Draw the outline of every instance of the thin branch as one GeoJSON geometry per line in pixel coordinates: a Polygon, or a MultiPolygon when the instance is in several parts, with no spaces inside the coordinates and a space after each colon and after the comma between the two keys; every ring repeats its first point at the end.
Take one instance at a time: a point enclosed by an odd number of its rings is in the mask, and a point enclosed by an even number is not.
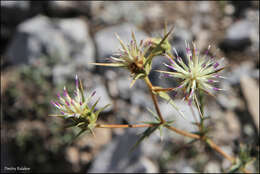
{"type": "Polygon", "coordinates": [[[194,96],[195,98],[195,104],[198,109],[201,119],[203,119],[203,115],[200,108],[199,103],[197,99],[196,93],[194,96]]]}
{"type": "Polygon", "coordinates": [[[166,125],[165,127],[181,135],[192,138],[196,139],[200,139],[200,136],[196,134],[191,133],[181,130],[178,129],[172,126],[166,125]]]}
{"type": "Polygon", "coordinates": [[[212,141],[213,140],[208,139],[207,138],[206,143],[208,143],[209,146],[213,149],[219,153],[227,159],[232,163],[234,163],[235,158],[234,160],[234,158],[230,156],[226,153],[217,145],[212,141]]]}
{"type": "Polygon", "coordinates": [[[191,112],[195,122],[198,123],[198,121],[196,115],[192,106],[193,105],[189,105],[190,107],[191,112]]]}
{"type": "Polygon", "coordinates": [[[105,124],[98,124],[97,123],[96,128],[133,128],[148,127],[153,127],[156,125],[154,124],[109,124],[111,125],[105,124]]]}
{"type": "Polygon", "coordinates": [[[165,121],[162,116],[161,111],[160,111],[157,99],[154,93],[153,92],[153,86],[150,81],[148,77],[145,77],[145,81],[148,87],[149,87],[150,95],[152,96],[152,100],[153,100],[156,111],[161,121],[161,123],[165,123],[165,121]]]}

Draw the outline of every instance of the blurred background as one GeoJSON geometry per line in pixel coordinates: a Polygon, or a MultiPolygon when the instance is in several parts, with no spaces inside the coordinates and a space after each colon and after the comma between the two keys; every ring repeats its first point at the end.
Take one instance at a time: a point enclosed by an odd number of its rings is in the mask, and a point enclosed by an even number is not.
{"type": "MultiPolygon", "coordinates": [[[[249,171],[259,172],[259,55],[259,1],[199,1],[195,2],[185,1],[160,2],[154,1],[128,1],[124,2],[80,1],[48,1],[44,2],[24,1],[1,1],[1,172],[8,172],[4,167],[22,167],[29,168],[28,172],[82,172],[172,172],[211,172],[218,173],[226,170],[231,166],[228,161],[199,142],[191,143],[191,139],[180,136],[172,132],[165,130],[162,142],[158,132],[142,142],[133,153],[128,152],[144,129],[95,129],[96,138],[89,134],[85,134],[73,141],[78,129],[65,129],[63,120],[47,116],[58,111],[49,102],[56,99],[57,92],[62,90],[65,84],[71,93],[74,88],[74,78],[77,73],[84,83],[84,87],[88,92],[97,91],[96,97],[102,97],[99,107],[110,102],[113,105],[100,115],[99,122],[109,124],[115,123],[119,124],[134,123],[153,119],[146,108],[153,108],[153,104],[145,85],[140,80],[130,89],[131,78],[126,70],[113,68],[94,67],[88,62],[105,62],[108,57],[119,48],[119,44],[115,37],[114,33],[118,33],[122,40],[128,42],[131,38],[131,30],[135,32],[138,40],[153,36],[157,37],[163,35],[164,21],[175,28],[170,41],[181,56],[185,56],[185,40],[189,42],[194,41],[201,51],[205,51],[210,43],[212,47],[210,54],[218,59],[225,56],[225,64],[228,65],[223,74],[227,79],[222,80],[218,86],[226,90],[218,93],[215,98],[211,97],[207,98],[206,114],[212,118],[206,122],[211,128],[210,136],[226,153],[237,156],[240,142],[249,146],[251,156],[257,159],[247,167],[249,171]]],[[[174,126],[187,131],[197,131],[190,122],[194,121],[190,109],[178,94],[175,98],[176,103],[185,114],[188,121],[182,119],[169,104],[160,100],[160,107],[165,118],[169,120],[175,119],[174,126]]],[[[176,85],[176,81],[162,77],[159,73],[152,71],[150,78],[153,84],[165,87],[171,87],[176,85]]],[[[153,69],[163,69],[162,62],[167,60],[162,57],[157,57],[153,62],[153,69]]]]}

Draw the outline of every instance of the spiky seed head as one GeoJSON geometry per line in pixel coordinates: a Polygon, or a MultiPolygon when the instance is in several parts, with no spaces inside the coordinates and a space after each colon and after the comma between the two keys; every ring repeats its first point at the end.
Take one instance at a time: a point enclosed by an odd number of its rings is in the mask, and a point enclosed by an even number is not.
{"type": "Polygon", "coordinates": [[[176,57],[170,56],[167,53],[166,56],[170,61],[170,65],[166,64],[164,65],[174,71],[160,71],[160,72],[168,74],[168,76],[180,79],[182,80],[181,84],[175,89],[183,89],[185,95],[185,99],[190,101],[194,100],[195,95],[194,95],[196,91],[201,90],[208,94],[212,95],[212,91],[217,91],[222,90],[213,86],[214,82],[219,82],[215,79],[222,78],[218,73],[224,69],[224,67],[219,67],[220,63],[216,60],[208,55],[210,45],[205,53],[201,55],[197,49],[195,44],[193,42],[193,46],[191,49],[187,43],[186,46],[187,64],[185,64],[182,58],[180,58],[177,53],[176,57]]]}
{"type": "Polygon", "coordinates": [[[75,79],[76,88],[74,91],[74,96],[70,96],[65,86],[64,85],[63,94],[63,98],[59,93],[58,96],[58,101],[51,101],[51,104],[54,106],[60,111],[61,115],[51,115],[54,116],[60,116],[66,119],[68,118],[72,118],[75,122],[75,126],[77,126],[83,129],[91,129],[95,127],[96,123],[99,113],[109,106],[110,105],[107,105],[99,110],[95,111],[95,108],[99,100],[99,98],[90,108],[89,104],[91,99],[95,94],[95,90],[91,95],[87,96],[86,95],[83,89],[81,82],[76,74],[75,79]]]}

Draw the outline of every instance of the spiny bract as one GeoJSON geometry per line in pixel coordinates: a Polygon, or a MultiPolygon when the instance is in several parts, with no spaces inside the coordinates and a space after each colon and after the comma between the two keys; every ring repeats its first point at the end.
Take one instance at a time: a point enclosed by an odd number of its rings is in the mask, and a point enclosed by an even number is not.
{"type": "Polygon", "coordinates": [[[218,78],[224,78],[217,73],[224,69],[224,67],[219,67],[220,63],[213,58],[208,55],[210,47],[209,45],[204,55],[200,55],[199,51],[196,49],[196,45],[194,43],[192,50],[187,43],[186,46],[187,64],[185,64],[182,58],[178,54],[174,48],[176,54],[176,58],[167,54],[165,56],[170,60],[171,64],[163,64],[174,71],[173,72],[167,71],[158,71],[166,74],[171,77],[178,78],[182,80],[181,84],[175,89],[183,89],[185,94],[185,99],[191,103],[195,96],[194,94],[196,90],[201,90],[211,95],[211,90],[217,91],[221,89],[215,87],[211,84],[219,81],[215,80],[218,78]]]}

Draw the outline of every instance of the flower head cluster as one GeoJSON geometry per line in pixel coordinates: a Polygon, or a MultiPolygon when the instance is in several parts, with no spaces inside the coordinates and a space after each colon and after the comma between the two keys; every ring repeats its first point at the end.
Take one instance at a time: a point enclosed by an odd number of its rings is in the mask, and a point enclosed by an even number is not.
{"type": "Polygon", "coordinates": [[[151,70],[152,62],[152,60],[154,57],[163,53],[168,53],[171,47],[169,43],[168,38],[171,32],[172,32],[172,28],[163,38],[149,38],[144,41],[142,39],[138,44],[135,37],[134,33],[132,31],[132,39],[128,45],[127,45],[122,41],[118,35],[116,35],[116,36],[120,43],[121,47],[119,50],[119,52],[115,54],[108,59],[112,61],[111,63],[92,63],[92,64],[101,66],[122,67],[123,67],[129,70],[133,79],[132,83],[131,83],[130,87],[132,87],[136,80],[142,78],[147,77],[151,70]]]}
{"type": "Polygon", "coordinates": [[[127,45],[122,41],[118,35],[116,35],[116,36],[120,43],[121,47],[118,53],[116,53],[108,59],[111,60],[111,63],[92,63],[92,64],[101,66],[122,67],[128,69],[131,73],[132,78],[133,76],[133,80],[130,86],[131,88],[137,79],[142,78],[148,75],[151,69],[151,59],[149,62],[145,56],[149,52],[150,44],[149,42],[144,42],[142,39],[139,44],[137,42],[134,34],[132,31],[132,39],[129,45],[127,45]]]}
{"type": "Polygon", "coordinates": [[[145,56],[150,47],[150,44],[145,44],[142,39],[139,44],[137,42],[134,33],[132,33],[132,40],[131,40],[129,45],[125,45],[125,44],[120,38],[117,34],[116,36],[119,41],[122,48],[120,50],[118,56],[120,57],[118,58],[111,56],[111,60],[120,64],[123,66],[127,67],[127,69],[129,69],[132,75],[135,75],[139,73],[145,73],[144,65],[146,61],[146,57],[145,56]]]}
{"type": "Polygon", "coordinates": [[[71,118],[75,121],[75,126],[77,125],[86,128],[94,128],[98,117],[99,113],[105,109],[108,105],[94,112],[96,106],[99,100],[99,99],[95,102],[93,106],[91,107],[88,106],[91,99],[95,94],[96,93],[95,91],[90,95],[87,97],[84,92],[81,82],[82,81],[79,81],[77,74],[76,77],[76,88],[74,91],[74,97],[72,98],[68,93],[66,89],[66,87],[64,87],[63,94],[63,98],[59,93],[58,96],[59,101],[53,102],[55,101],[51,101],[52,105],[56,107],[60,111],[61,115],[52,115],[55,116],[60,116],[64,118],[71,118]]]}
{"type": "Polygon", "coordinates": [[[168,76],[181,79],[182,81],[180,85],[175,89],[183,89],[185,94],[185,98],[190,102],[194,99],[195,95],[194,94],[196,90],[201,90],[211,95],[211,91],[213,90],[217,91],[222,89],[214,87],[212,83],[219,82],[215,79],[224,78],[217,73],[224,69],[224,67],[219,67],[220,63],[213,58],[208,55],[209,50],[211,46],[209,46],[204,55],[200,55],[194,43],[192,50],[187,43],[186,46],[187,64],[185,64],[182,58],[178,56],[177,52],[175,49],[176,58],[166,55],[168,59],[169,59],[171,63],[170,65],[166,64],[164,65],[173,70],[173,72],[165,71],[160,71],[158,72],[166,73],[168,76]]]}

